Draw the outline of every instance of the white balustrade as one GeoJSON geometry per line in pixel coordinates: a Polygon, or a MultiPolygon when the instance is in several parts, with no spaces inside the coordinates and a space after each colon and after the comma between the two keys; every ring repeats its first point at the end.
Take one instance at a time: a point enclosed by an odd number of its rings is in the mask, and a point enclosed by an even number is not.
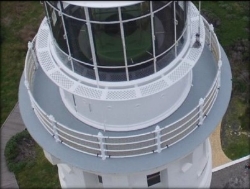
{"type": "Polygon", "coordinates": [[[48,118],[50,119],[53,129],[53,134],[56,142],[60,142],[60,140],[58,136],[58,130],[57,132],[56,122],[55,118],[51,115],[49,115],[48,118]]]}
{"type": "Polygon", "coordinates": [[[156,136],[157,146],[157,152],[160,153],[161,151],[161,143],[160,139],[161,141],[160,131],[160,127],[157,125],[155,129],[156,136]]]}
{"type": "Polygon", "coordinates": [[[103,139],[103,135],[100,131],[98,134],[98,138],[100,143],[101,155],[101,156],[104,161],[106,158],[104,146],[103,139]]]}
{"type": "Polygon", "coordinates": [[[218,62],[218,74],[217,78],[218,76],[217,84],[217,88],[220,88],[221,82],[221,70],[222,62],[220,59],[218,62]]]}
{"type": "Polygon", "coordinates": [[[36,55],[34,49],[34,43],[33,45],[34,41],[32,42],[29,41],[28,44],[28,48],[31,52],[33,59],[35,63],[35,68],[37,69],[39,65],[36,55]]]}

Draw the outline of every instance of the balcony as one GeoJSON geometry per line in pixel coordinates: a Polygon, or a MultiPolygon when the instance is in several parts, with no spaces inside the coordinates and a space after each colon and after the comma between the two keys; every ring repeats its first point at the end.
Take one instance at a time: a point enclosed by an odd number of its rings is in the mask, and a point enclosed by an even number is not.
{"type": "Polygon", "coordinates": [[[209,113],[216,99],[220,87],[221,67],[222,65],[220,47],[216,36],[212,30],[212,27],[203,19],[205,24],[206,38],[206,44],[201,57],[193,70],[193,80],[192,87],[187,98],[181,107],[174,112],[171,116],[155,125],[147,128],[136,131],[124,132],[119,132],[103,131],[92,127],[78,120],[68,112],[61,100],[57,86],[50,80],[39,66],[36,56],[35,50],[30,46],[26,59],[25,72],[25,83],[28,90],[29,97],[33,108],[36,115],[49,134],[64,145],[80,152],[95,156],[102,157],[102,159],[111,158],[120,158],[137,156],[160,152],[170,147],[187,136],[202,125],[209,113]]]}
{"type": "Polygon", "coordinates": [[[124,167],[123,171],[130,171],[133,169],[140,170],[144,167],[137,168],[142,164],[148,162],[152,156],[158,155],[158,160],[153,162],[149,167],[157,166],[187,154],[208,137],[220,121],[226,110],[230,98],[231,84],[231,73],[229,63],[227,58],[217,39],[212,26],[208,24],[206,20],[202,17],[205,28],[205,43],[203,51],[198,61],[192,69],[192,86],[186,99],[181,106],[170,116],[156,124],[143,129],[125,132],[116,132],[100,130],[90,126],[76,119],[66,108],[61,99],[58,86],[48,78],[39,64],[34,46],[36,42],[36,37],[29,45],[29,49],[26,58],[24,73],[20,84],[19,97],[21,113],[26,126],[31,134],[43,148],[56,157],[58,154],[67,153],[68,156],[58,156],[63,157],[65,162],[71,162],[84,160],[85,163],[79,164],[86,169],[90,169],[88,162],[95,162],[97,171],[108,170],[112,172],[112,165],[117,163],[122,164],[126,161],[130,162],[133,161],[134,166],[130,167],[124,167]],[[104,165],[99,163],[103,158],[107,163],[104,165]],[[106,166],[106,170],[101,168],[106,166]],[[99,157],[93,159],[93,156],[99,157]]]}

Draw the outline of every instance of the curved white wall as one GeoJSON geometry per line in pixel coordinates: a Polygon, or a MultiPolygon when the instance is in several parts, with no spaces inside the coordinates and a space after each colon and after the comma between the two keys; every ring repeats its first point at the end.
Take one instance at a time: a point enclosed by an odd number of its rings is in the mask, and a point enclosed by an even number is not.
{"type": "Polygon", "coordinates": [[[74,96],[70,93],[64,90],[60,89],[61,96],[63,101],[65,105],[72,114],[79,119],[84,122],[90,125],[100,129],[116,131],[124,131],[140,129],[149,126],[158,122],[172,114],[183,102],[187,96],[191,86],[192,80],[192,72],[190,72],[180,80],[174,84],[168,87],[157,93],[147,96],[139,98],[128,100],[121,100],[117,101],[113,100],[101,100],[89,99],[75,95],[74,96]],[[74,102],[77,106],[75,108],[74,102]]]}
{"type": "Polygon", "coordinates": [[[161,167],[150,170],[144,172],[127,174],[108,174],[92,173],[84,171],[80,169],[67,164],[61,163],[56,164],[58,167],[59,177],[62,188],[129,188],[148,188],[147,179],[147,175],[153,174],[160,171],[160,176],[161,182],[157,184],[150,186],[150,188],[209,188],[211,182],[212,170],[212,159],[211,148],[210,143],[208,138],[206,141],[198,146],[192,153],[185,156],[180,159],[176,160],[161,167]],[[102,183],[100,183],[98,179],[99,174],[102,178],[102,183]]]}

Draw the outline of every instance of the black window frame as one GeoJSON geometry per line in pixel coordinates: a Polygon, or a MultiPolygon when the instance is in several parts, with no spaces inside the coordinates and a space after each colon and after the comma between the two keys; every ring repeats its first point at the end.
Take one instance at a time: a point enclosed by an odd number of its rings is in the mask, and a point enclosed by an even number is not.
{"type": "Polygon", "coordinates": [[[98,175],[98,179],[99,183],[103,183],[102,178],[102,176],[98,175]]]}
{"type": "Polygon", "coordinates": [[[157,184],[161,182],[161,179],[160,172],[157,172],[150,175],[147,175],[147,182],[149,188],[151,186],[157,184]]]}

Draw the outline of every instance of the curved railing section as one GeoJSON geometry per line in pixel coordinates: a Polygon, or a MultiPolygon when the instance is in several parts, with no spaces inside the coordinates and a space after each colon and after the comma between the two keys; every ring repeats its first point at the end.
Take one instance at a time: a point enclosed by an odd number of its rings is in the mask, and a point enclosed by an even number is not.
{"type": "Polygon", "coordinates": [[[187,136],[197,128],[202,125],[204,120],[209,113],[216,99],[220,84],[220,71],[222,63],[221,58],[220,45],[211,25],[203,18],[206,34],[206,41],[214,55],[215,58],[218,63],[217,73],[211,86],[208,92],[204,98],[201,98],[197,106],[186,115],[180,119],[162,128],[157,125],[154,131],[145,133],[138,135],[113,137],[109,136],[105,136],[100,132],[95,135],[85,133],[74,130],[58,122],[52,115],[48,115],[39,105],[34,98],[32,92],[33,78],[38,64],[36,54],[33,47],[36,39],[34,37],[33,43],[29,42],[29,49],[27,54],[24,73],[25,77],[25,85],[27,88],[32,107],[36,115],[46,130],[54,137],[56,141],[61,143],[73,149],[86,154],[101,157],[102,159],[111,158],[118,158],[139,156],[154,153],[159,153],[163,150],[173,145],[187,136]]]}

